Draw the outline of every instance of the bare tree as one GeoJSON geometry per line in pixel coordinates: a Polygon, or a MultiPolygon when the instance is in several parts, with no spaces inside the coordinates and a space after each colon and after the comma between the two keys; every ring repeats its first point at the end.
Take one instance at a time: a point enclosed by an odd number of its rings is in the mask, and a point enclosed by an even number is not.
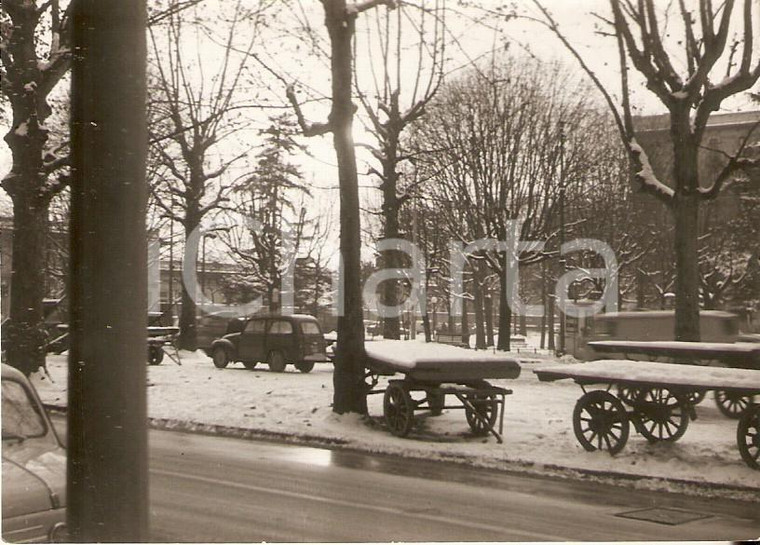
{"type": "Polygon", "coordinates": [[[322,0],[326,25],[330,40],[331,84],[332,88],[331,111],[327,122],[315,124],[307,122],[302,112],[293,87],[288,87],[287,96],[295,110],[304,134],[310,136],[331,133],[337,158],[341,205],[340,210],[340,246],[343,265],[343,311],[338,320],[338,332],[337,353],[334,376],[334,393],[333,410],[338,413],[354,412],[367,413],[365,374],[365,362],[360,248],[361,238],[359,207],[358,177],[352,129],[355,107],[352,100],[353,62],[352,44],[357,16],[363,12],[381,5],[395,7],[393,0],[371,0],[350,4],[343,0],[322,0]]]}
{"type": "Polygon", "coordinates": [[[4,138],[12,153],[13,162],[10,173],[3,178],[2,187],[12,199],[14,220],[13,241],[13,269],[11,281],[10,320],[3,331],[7,362],[27,374],[43,366],[45,336],[42,306],[45,282],[44,277],[50,202],[68,183],[68,175],[58,175],[59,169],[68,164],[68,154],[49,144],[49,130],[45,123],[52,113],[49,97],[69,69],[71,62],[71,2],[63,11],[58,0],[47,2],[2,0],[2,44],[0,48],[2,92],[9,101],[12,112],[11,128],[4,138]]]}
{"type": "MultiPolygon", "coordinates": [[[[27,374],[44,365],[45,334],[42,315],[42,301],[45,295],[45,265],[49,227],[50,202],[69,184],[68,122],[51,123],[56,105],[64,111],[69,99],[56,99],[72,61],[71,38],[71,13],[74,1],[51,0],[44,2],[21,0],[3,0],[0,15],[0,51],[2,90],[10,105],[12,119],[11,128],[4,138],[11,151],[13,159],[11,170],[2,180],[2,187],[12,199],[14,220],[12,285],[9,323],[4,326],[3,337],[7,347],[7,361],[27,374]]],[[[168,14],[161,4],[148,11],[148,24],[156,23],[168,14]]],[[[171,11],[176,14],[200,0],[187,0],[174,3],[171,11]]]]}
{"type": "Polygon", "coordinates": [[[663,202],[672,213],[675,227],[674,248],[676,268],[676,313],[675,336],[678,340],[695,341],[700,339],[699,321],[698,217],[701,203],[718,196],[724,182],[736,171],[757,163],[741,156],[741,150],[730,159],[714,180],[702,184],[698,167],[699,148],[711,113],[718,110],[726,99],[751,88],[760,79],[760,63],[754,43],[758,11],[755,0],[727,0],[714,8],[711,0],[680,1],[668,4],[664,12],[658,10],[653,0],[610,0],[611,18],[599,17],[610,29],[618,44],[621,75],[621,109],[617,106],[610,92],[560,30],[556,22],[538,0],[534,0],[542,15],[540,22],[552,30],[575,57],[603,94],[614,116],[630,159],[632,175],[642,189],[663,202]],[[635,137],[628,72],[628,59],[645,80],[647,88],[657,97],[669,112],[670,132],[674,163],[670,180],[662,181],[654,174],[646,153],[635,137]],[[671,17],[677,17],[683,29],[683,36],[667,41],[665,29],[671,17]],[[732,40],[731,33],[735,28],[737,32],[732,40]]]}
{"type": "MultiPolygon", "coordinates": [[[[557,240],[558,226],[555,219],[559,198],[559,141],[561,119],[571,129],[567,135],[579,142],[569,147],[564,170],[569,173],[583,163],[581,143],[586,109],[584,93],[574,91],[572,79],[557,66],[542,66],[535,62],[520,58],[509,58],[484,70],[472,70],[464,77],[447,85],[428,107],[428,114],[418,125],[414,138],[423,152],[417,162],[426,171],[422,176],[430,179],[427,186],[434,205],[446,215],[445,223],[451,236],[466,244],[485,237],[506,241],[511,237],[512,222],[520,222],[519,240],[557,240]]],[[[509,280],[505,250],[487,250],[468,255],[468,259],[484,260],[500,279],[499,332],[498,349],[509,350],[511,311],[508,301],[509,280]]],[[[535,263],[551,255],[554,251],[522,250],[516,258],[523,264],[535,263]]]]}
{"type": "MultiPolygon", "coordinates": [[[[247,123],[238,113],[249,105],[242,102],[239,86],[246,71],[248,56],[236,54],[235,39],[239,36],[241,20],[246,17],[238,1],[232,20],[227,26],[219,58],[211,60],[189,52],[188,42],[199,37],[200,29],[186,24],[176,10],[169,9],[159,23],[149,30],[153,53],[153,88],[150,107],[151,113],[150,136],[152,161],[156,167],[149,169],[153,201],[170,220],[181,224],[186,240],[209,213],[222,207],[233,184],[228,181],[230,168],[248,155],[249,148],[242,144],[231,147],[237,150],[232,157],[219,157],[221,151],[247,123]]],[[[180,320],[180,345],[184,348],[194,350],[196,346],[196,296],[183,284],[180,320]]],[[[250,53],[258,36],[255,26],[245,26],[249,34],[243,52],[250,53]]],[[[174,7],[182,3],[175,0],[174,7]]]]}
{"type": "MultiPolygon", "coordinates": [[[[446,1],[436,0],[432,6],[402,3],[393,14],[376,12],[364,18],[366,40],[356,44],[357,52],[364,52],[371,75],[371,94],[362,90],[368,85],[359,79],[359,71],[355,72],[355,82],[357,93],[369,122],[369,129],[378,145],[372,148],[372,156],[381,164],[379,169],[371,167],[369,172],[379,178],[382,201],[381,209],[383,238],[394,239],[402,236],[399,226],[399,212],[404,203],[412,197],[410,192],[399,187],[400,179],[399,165],[409,157],[403,148],[402,133],[420,116],[439,88],[444,76],[446,32],[445,17],[446,1]]],[[[398,280],[385,280],[383,284],[383,305],[397,307],[401,288],[398,280]]],[[[383,320],[383,338],[399,339],[399,316],[385,316],[383,320]]],[[[383,268],[397,269],[402,266],[400,252],[390,250],[383,253],[383,268]]]]}

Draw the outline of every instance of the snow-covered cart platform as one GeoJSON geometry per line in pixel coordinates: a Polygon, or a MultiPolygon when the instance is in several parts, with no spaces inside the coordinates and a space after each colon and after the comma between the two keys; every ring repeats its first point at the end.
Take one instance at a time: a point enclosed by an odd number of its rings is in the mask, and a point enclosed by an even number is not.
{"type": "MultiPolygon", "coordinates": [[[[605,450],[612,454],[620,453],[628,440],[630,424],[650,442],[678,440],[686,431],[690,419],[697,418],[690,395],[695,390],[720,390],[751,399],[760,394],[760,370],[716,367],[696,365],[620,360],[598,360],[592,362],[554,366],[533,370],[542,382],[571,378],[582,387],[584,393],[577,402],[573,414],[573,428],[579,443],[588,451],[605,450]],[[605,390],[586,390],[587,385],[608,385],[605,390]],[[617,386],[617,396],[610,391],[612,385],[617,386]]],[[[750,467],[760,470],[760,405],[751,404],[743,412],[737,428],[737,443],[741,456],[750,467]]]]}
{"type": "Polygon", "coordinates": [[[412,429],[415,411],[429,411],[433,415],[439,415],[443,409],[464,409],[467,422],[474,433],[478,435],[493,434],[498,442],[502,442],[505,396],[511,394],[511,390],[491,385],[488,379],[514,379],[519,377],[521,369],[516,360],[482,351],[475,351],[454,346],[431,343],[385,340],[366,343],[365,347],[368,359],[369,376],[373,382],[370,394],[384,394],[383,408],[385,421],[391,433],[400,437],[406,436],[412,429]],[[389,380],[386,389],[375,389],[380,375],[392,376],[398,373],[403,374],[405,378],[389,380]],[[461,405],[446,405],[446,396],[454,396],[461,405]]]}
{"type": "MultiPolygon", "coordinates": [[[[665,360],[673,363],[729,367],[748,369],[760,369],[760,344],[747,342],[723,343],[672,341],[638,341],[617,340],[613,341],[595,341],[587,344],[597,353],[607,355],[607,359],[617,358],[619,353],[629,360],[644,357],[648,360],[660,361],[665,360]]],[[[717,406],[726,417],[738,419],[752,402],[750,397],[737,394],[733,392],[716,389],[714,393],[717,406]]],[[[697,388],[690,396],[695,405],[704,399],[706,390],[697,388]]]]}

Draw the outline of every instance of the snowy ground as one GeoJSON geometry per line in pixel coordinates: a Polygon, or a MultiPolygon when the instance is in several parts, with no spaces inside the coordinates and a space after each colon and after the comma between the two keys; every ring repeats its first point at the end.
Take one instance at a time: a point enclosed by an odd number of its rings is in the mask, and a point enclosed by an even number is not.
{"type": "MultiPolygon", "coordinates": [[[[180,367],[166,357],[162,365],[148,367],[148,412],[153,426],[252,437],[261,437],[426,459],[461,463],[504,470],[554,475],[558,477],[611,481],[634,487],[668,490],[692,494],[729,497],[760,502],[760,472],[751,470],[742,461],[736,446],[736,421],[722,417],[710,396],[697,407],[698,418],[677,443],[650,444],[632,430],[626,448],[614,458],[603,452],[588,453],[578,443],[572,431],[572,410],[582,390],[571,381],[539,382],[531,369],[560,363],[545,355],[515,354],[523,370],[519,379],[490,381],[515,391],[506,401],[504,444],[498,444],[494,438],[473,437],[461,410],[447,410],[439,417],[417,413],[417,426],[407,439],[395,438],[384,429],[381,395],[369,396],[370,420],[354,415],[338,415],[332,412],[332,364],[318,364],[310,374],[302,374],[289,366],[285,373],[270,373],[264,364],[251,372],[238,363],[217,370],[205,354],[182,352],[180,367]]],[[[37,374],[33,379],[45,404],[66,406],[66,355],[48,357],[49,377],[37,374]]]]}

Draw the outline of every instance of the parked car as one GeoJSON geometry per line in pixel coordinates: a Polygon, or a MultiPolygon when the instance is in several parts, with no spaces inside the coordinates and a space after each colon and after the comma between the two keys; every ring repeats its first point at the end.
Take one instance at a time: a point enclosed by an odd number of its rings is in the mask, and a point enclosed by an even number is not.
{"type": "Polygon", "coordinates": [[[214,341],[229,332],[227,327],[231,320],[240,317],[240,313],[233,310],[223,310],[200,315],[197,320],[196,326],[197,346],[210,356],[212,352],[211,348],[214,341]]]}
{"type": "Polygon", "coordinates": [[[3,363],[2,373],[2,539],[9,542],[64,542],[67,538],[66,523],[66,457],[65,452],[52,424],[33,386],[21,372],[3,363]]]}
{"type": "Polygon", "coordinates": [[[224,368],[231,362],[242,362],[247,369],[254,369],[259,362],[266,362],[272,371],[281,372],[285,370],[287,364],[293,364],[300,372],[307,373],[313,369],[315,363],[330,361],[326,353],[326,342],[319,324],[314,316],[304,315],[288,315],[284,316],[261,316],[230,321],[229,332],[221,338],[213,341],[211,349],[214,365],[219,368],[224,368]]]}

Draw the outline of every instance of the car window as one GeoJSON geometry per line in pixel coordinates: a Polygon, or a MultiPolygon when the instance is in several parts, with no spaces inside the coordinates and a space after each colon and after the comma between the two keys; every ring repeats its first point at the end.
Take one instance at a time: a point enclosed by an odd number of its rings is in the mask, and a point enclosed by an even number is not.
{"type": "Polygon", "coordinates": [[[287,321],[280,320],[272,322],[268,333],[275,334],[292,334],[293,330],[292,324],[287,321]]]}
{"type": "Polygon", "coordinates": [[[37,405],[26,388],[20,383],[14,380],[2,380],[2,439],[37,437],[45,435],[47,430],[46,425],[37,405]]]}
{"type": "Polygon", "coordinates": [[[307,321],[305,322],[301,322],[301,325],[300,325],[302,333],[308,335],[321,334],[321,332],[318,323],[314,322],[307,321]]]}
{"type": "Polygon", "coordinates": [[[246,327],[246,333],[263,333],[265,330],[265,326],[266,322],[263,320],[251,320],[246,327]]]}

